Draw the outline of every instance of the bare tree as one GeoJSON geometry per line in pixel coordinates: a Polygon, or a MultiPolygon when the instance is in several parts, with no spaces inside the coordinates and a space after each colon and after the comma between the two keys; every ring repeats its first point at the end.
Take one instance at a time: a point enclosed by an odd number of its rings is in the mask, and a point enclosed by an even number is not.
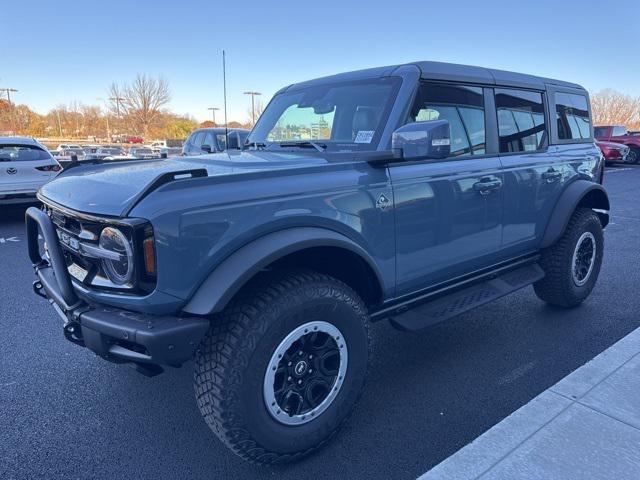
{"type": "Polygon", "coordinates": [[[162,77],[156,79],[139,73],[130,84],[126,83],[122,84],[112,83],[109,89],[109,103],[111,112],[119,118],[124,118],[128,125],[146,137],[151,126],[160,118],[161,110],[170,100],[170,94],[167,80],[162,77]]]}
{"type": "Polygon", "coordinates": [[[625,125],[629,127],[637,126],[640,122],[640,97],[633,97],[610,89],[606,89],[591,95],[590,99],[593,115],[594,124],[609,125],[625,125]]]}
{"type": "MultiPolygon", "coordinates": [[[[255,120],[257,121],[264,110],[264,105],[261,99],[255,99],[254,107],[255,109],[255,120]]],[[[253,127],[252,119],[254,114],[254,111],[250,105],[247,110],[248,119],[247,126],[253,127]]]]}

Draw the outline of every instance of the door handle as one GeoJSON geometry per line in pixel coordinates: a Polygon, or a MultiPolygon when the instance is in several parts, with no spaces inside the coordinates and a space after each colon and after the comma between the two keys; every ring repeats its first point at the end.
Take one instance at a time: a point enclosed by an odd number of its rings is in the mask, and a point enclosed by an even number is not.
{"type": "Polygon", "coordinates": [[[482,195],[487,195],[493,191],[498,189],[502,187],[502,180],[495,178],[484,178],[477,182],[473,184],[474,190],[482,195]]]}
{"type": "Polygon", "coordinates": [[[549,169],[549,170],[543,173],[542,173],[541,177],[545,180],[550,183],[561,178],[562,174],[563,173],[552,168],[549,169]]]}

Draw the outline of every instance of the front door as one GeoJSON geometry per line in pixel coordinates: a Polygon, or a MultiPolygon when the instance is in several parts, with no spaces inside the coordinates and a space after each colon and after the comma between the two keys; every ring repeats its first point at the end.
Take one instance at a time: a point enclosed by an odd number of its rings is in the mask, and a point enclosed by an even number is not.
{"type": "Polygon", "coordinates": [[[485,125],[487,121],[485,109],[483,88],[478,87],[431,83],[425,83],[420,88],[409,121],[448,120],[451,128],[451,157],[444,160],[429,160],[396,164],[389,169],[393,186],[396,221],[396,253],[397,295],[405,295],[490,265],[499,254],[502,234],[503,182],[500,162],[497,154],[487,152],[485,125]]]}

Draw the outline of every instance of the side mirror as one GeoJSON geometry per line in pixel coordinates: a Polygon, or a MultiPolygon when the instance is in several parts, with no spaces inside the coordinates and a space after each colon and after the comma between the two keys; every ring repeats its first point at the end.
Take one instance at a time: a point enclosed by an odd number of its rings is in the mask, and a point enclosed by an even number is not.
{"type": "Polygon", "coordinates": [[[418,122],[407,124],[395,130],[392,136],[392,149],[400,149],[404,160],[430,159],[443,159],[449,156],[450,152],[450,123],[446,120],[431,120],[433,121],[418,122]]]}
{"type": "Polygon", "coordinates": [[[211,146],[206,144],[204,144],[201,146],[201,150],[208,153],[211,153],[211,146]]]}

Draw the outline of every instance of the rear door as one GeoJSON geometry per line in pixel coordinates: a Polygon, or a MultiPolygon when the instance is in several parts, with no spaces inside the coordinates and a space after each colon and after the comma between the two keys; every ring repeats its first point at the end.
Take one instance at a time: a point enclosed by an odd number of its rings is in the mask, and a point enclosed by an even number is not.
{"type": "Polygon", "coordinates": [[[485,105],[485,89],[475,86],[434,83],[424,83],[419,90],[408,121],[449,120],[451,129],[451,156],[443,160],[427,160],[394,164],[389,168],[393,185],[396,221],[396,251],[397,291],[399,295],[407,294],[492,264],[500,249],[502,221],[502,175],[495,145],[488,145],[486,127],[495,120],[488,120],[485,105]]]}
{"type": "Polygon", "coordinates": [[[10,192],[23,193],[31,193],[36,191],[56,174],[51,167],[57,165],[49,153],[35,146],[11,144],[0,145],[0,190],[5,193],[10,192]]]}
{"type": "Polygon", "coordinates": [[[531,90],[496,88],[495,93],[500,143],[500,156],[504,171],[505,187],[505,211],[503,235],[504,254],[512,256],[529,252],[538,248],[554,209],[564,189],[580,172],[582,163],[598,152],[592,138],[588,104],[586,96],[576,96],[552,87],[545,92],[531,90]]]}

